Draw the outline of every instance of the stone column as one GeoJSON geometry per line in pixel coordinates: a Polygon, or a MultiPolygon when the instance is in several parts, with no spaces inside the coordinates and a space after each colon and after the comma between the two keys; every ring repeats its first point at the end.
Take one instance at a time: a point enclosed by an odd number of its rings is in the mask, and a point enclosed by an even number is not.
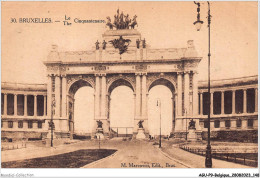
{"type": "Polygon", "coordinates": [[[195,70],[193,73],[193,116],[197,116],[198,114],[198,84],[197,77],[197,73],[195,70]]]}
{"type": "Polygon", "coordinates": [[[35,94],[34,97],[34,117],[37,117],[37,94],[35,94]]]}
{"type": "Polygon", "coordinates": [[[4,114],[6,117],[7,113],[7,93],[4,93],[4,114]]]}
{"type": "Polygon", "coordinates": [[[177,74],[177,99],[178,97],[177,104],[177,116],[182,116],[182,74],[183,73],[179,72],[177,74]]]}
{"type": "Polygon", "coordinates": [[[67,98],[67,82],[66,75],[63,75],[62,78],[62,117],[65,118],[66,118],[66,115],[67,111],[66,113],[67,98]]]}
{"type": "Polygon", "coordinates": [[[44,96],[44,111],[43,116],[46,116],[46,99],[47,99],[45,94],[44,96]]]}
{"type": "Polygon", "coordinates": [[[141,87],[140,74],[137,73],[136,76],[136,108],[135,106],[136,110],[136,114],[135,118],[138,119],[140,119],[141,107],[141,87]]]}
{"type": "Polygon", "coordinates": [[[244,89],[243,92],[243,113],[247,113],[247,89],[244,89]]]}
{"type": "Polygon", "coordinates": [[[211,99],[210,104],[210,114],[213,115],[213,107],[214,109],[213,104],[214,100],[213,99],[214,92],[211,92],[210,95],[210,101],[211,99]]]}
{"type": "Polygon", "coordinates": [[[190,83],[189,79],[190,81],[189,76],[189,71],[185,71],[184,74],[184,108],[186,111],[188,116],[189,114],[190,116],[189,109],[189,83],[190,83]]]}
{"type": "Polygon", "coordinates": [[[236,106],[235,101],[235,90],[232,90],[232,114],[235,114],[235,110],[236,106]]]}
{"type": "Polygon", "coordinates": [[[258,112],[258,88],[255,88],[255,112],[258,112]]]}
{"type": "Polygon", "coordinates": [[[203,92],[201,92],[200,95],[200,115],[203,115],[203,92]]]}
{"type": "Polygon", "coordinates": [[[104,120],[106,116],[106,74],[102,74],[101,83],[101,116],[104,120]]]}
{"type": "Polygon", "coordinates": [[[221,91],[221,114],[224,114],[224,91],[221,91]]]}
{"type": "Polygon", "coordinates": [[[95,85],[95,119],[98,120],[100,116],[100,106],[99,108],[100,104],[100,81],[98,73],[96,76],[95,85]]]}
{"type": "Polygon", "coordinates": [[[55,105],[56,103],[55,111],[55,115],[56,117],[60,117],[60,105],[61,101],[60,103],[61,98],[60,96],[61,82],[60,77],[61,76],[57,75],[55,77],[55,105]]]}
{"type": "Polygon", "coordinates": [[[14,94],[14,116],[18,115],[17,114],[17,94],[14,94]]]}
{"type": "Polygon", "coordinates": [[[24,116],[27,116],[27,94],[25,94],[24,97],[24,116]]]}
{"type": "Polygon", "coordinates": [[[142,77],[142,115],[143,119],[147,119],[147,98],[146,83],[146,74],[143,74],[142,77]]]}
{"type": "Polygon", "coordinates": [[[136,60],[141,60],[140,49],[141,48],[138,49],[137,47],[136,54],[136,60]]]}
{"type": "Polygon", "coordinates": [[[48,77],[47,82],[47,115],[50,120],[51,117],[51,112],[52,98],[52,80],[51,75],[46,76],[48,77]]]}

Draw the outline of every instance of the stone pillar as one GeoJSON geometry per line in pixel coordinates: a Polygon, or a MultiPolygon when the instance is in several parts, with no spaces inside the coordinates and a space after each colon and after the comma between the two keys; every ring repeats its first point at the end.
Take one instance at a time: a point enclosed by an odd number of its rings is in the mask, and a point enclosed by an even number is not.
{"type": "Polygon", "coordinates": [[[24,116],[27,116],[27,94],[25,94],[24,97],[24,116]]]}
{"type": "Polygon", "coordinates": [[[44,111],[43,116],[46,116],[46,99],[47,99],[45,94],[44,96],[44,111]]]}
{"type": "Polygon", "coordinates": [[[46,76],[48,77],[47,82],[47,115],[50,120],[51,117],[51,112],[52,98],[52,80],[51,75],[46,76]]]}
{"type": "Polygon", "coordinates": [[[183,73],[179,72],[177,74],[177,99],[178,97],[177,104],[177,116],[182,116],[182,74],[183,73]]]}
{"type": "Polygon", "coordinates": [[[140,49],[141,48],[138,49],[137,47],[136,54],[136,60],[141,60],[140,49]]]}
{"type": "Polygon", "coordinates": [[[57,75],[55,77],[55,106],[56,104],[55,111],[55,115],[56,117],[60,117],[60,105],[61,101],[60,103],[61,98],[60,96],[61,82],[60,77],[61,76],[57,75]]]}
{"type": "Polygon", "coordinates": [[[96,56],[96,61],[99,61],[100,59],[100,53],[99,49],[95,51],[95,56],[96,54],[95,58],[96,56]]]}
{"type": "Polygon", "coordinates": [[[62,117],[65,118],[66,118],[66,115],[67,111],[66,113],[67,98],[67,82],[66,75],[63,75],[62,78],[62,117]]]}
{"type": "Polygon", "coordinates": [[[235,100],[235,90],[232,90],[232,114],[235,114],[235,107],[236,109],[235,105],[236,107],[235,100]]]}
{"type": "Polygon", "coordinates": [[[96,76],[95,85],[95,119],[98,120],[100,116],[100,106],[99,108],[100,104],[100,81],[98,73],[96,76]]]}
{"type": "Polygon", "coordinates": [[[142,77],[142,115],[143,119],[147,119],[147,97],[146,82],[146,74],[143,74],[142,77]]]}
{"type": "Polygon", "coordinates": [[[146,60],[147,58],[147,52],[146,48],[143,48],[143,60],[146,60]]]}
{"type": "Polygon", "coordinates": [[[7,93],[4,93],[4,115],[7,115],[7,93]]]}
{"type": "Polygon", "coordinates": [[[140,119],[141,107],[141,87],[140,74],[136,74],[136,108],[135,106],[136,110],[136,114],[135,118],[138,120],[140,119]]]}
{"type": "Polygon", "coordinates": [[[255,88],[255,112],[258,112],[258,88],[255,88]]]}
{"type": "Polygon", "coordinates": [[[184,74],[184,108],[186,111],[188,116],[189,114],[190,116],[189,109],[189,83],[190,83],[189,79],[190,81],[189,76],[189,71],[185,71],[184,74]]]}
{"type": "Polygon", "coordinates": [[[193,116],[197,116],[198,114],[198,84],[197,77],[197,73],[195,70],[193,73],[193,116]]]}
{"type": "Polygon", "coordinates": [[[224,114],[224,91],[221,91],[221,114],[224,114]]]}
{"type": "Polygon", "coordinates": [[[14,116],[18,115],[17,114],[17,94],[14,94],[14,116]]]}
{"type": "Polygon", "coordinates": [[[37,117],[37,95],[35,93],[34,98],[34,117],[37,117]]]}
{"type": "Polygon", "coordinates": [[[247,113],[247,89],[244,89],[243,92],[243,113],[247,113]]]}
{"type": "Polygon", "coordinates": [[[101,116],[104,120],[106,116],[106,74],[102,74],[101,83],[101,116]]]}
{"type": "Polygon", "coordinates": [[[213,104],[214,100],[213,99],[214,92],[211,92],[210,95],[210,101],[211,99],[210,104],[210,114],[213,115],[213,107],[214,109],[213,104]]]}
{"type": "Polygon", "coordinates": [[[203,115],[203,92],[201,92],[200,95],[200,115],[203,115]]]}

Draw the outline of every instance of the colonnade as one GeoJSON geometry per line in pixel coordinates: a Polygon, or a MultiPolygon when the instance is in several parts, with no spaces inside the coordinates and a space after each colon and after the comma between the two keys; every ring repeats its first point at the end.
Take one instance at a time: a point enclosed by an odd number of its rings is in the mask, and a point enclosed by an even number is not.
{"type": "Polygon", "coordinates": [[[10,114],[13,116],[18,116],[18,109],[17,96],[19,95],[24,96],[24,105],[23,103],[24,108],[24,112],[22,116],[28,116],[27,112],[28,108],[27,96],[28,97],[30,95],[34,96],[34,112],[33,117],[35,117],[40,116],[37,113],[38,108],[37,107],[37,96],[42,96],[44,97],[43,108],[43,115],[41,116],[46,116],[46,104],[47,96],[45,95],[37,94],[33,93],[31,94],[27,94],[9,93],[3,93],[4,97],[4,101],[2,102],[4,103],[3,110],[3,116],[6,116],[11,115],[7,113],[7,103],[11,101],[8,101],[7,95],[9,95],[9,94],[14,96],[14,102],[13,107],[14,105],[13,111],[14,109],[14,114],[10,114]]]}
{"type": "MultiPolygon", "coordinates": [[[[215,115],[215,113],[213,111],[214,102],[213,96],[215,92],[220,92],[221,94],[221,104],[220,102],[221,107],[221,111],[219,114],[223,115],[228,113],[225,113],[225,109],[224,105],[225,98],[224,93],[225,95],[225,91],[231,91],[232,93],[232,112],[229,114],[236,114],[236,91],[239,90],[243,90],[243,112],[242,112],[239,114],[248,113],[247,106],[248,105],[247,98],[247,90],[252,88],[235,89],[231,90],[228,89],[228,88],[224,91],[225,90],[219,91],[212,91],[210,94],[210,98],[212,105],[211,103],[210,113],[211,115],[215,115]]],[[[199,114],[202,115],[203,115],[203,108],[205,107],[203,101],[203,93],[207,93],[205,92],[200,91],[199,93],[200,97],[200,110],[199,114]]],[[[254,107],[255,105],[254,112],[258,112],[258,88],[253,88],[255,91],[254,102],[255,100],[254,107]]]]}

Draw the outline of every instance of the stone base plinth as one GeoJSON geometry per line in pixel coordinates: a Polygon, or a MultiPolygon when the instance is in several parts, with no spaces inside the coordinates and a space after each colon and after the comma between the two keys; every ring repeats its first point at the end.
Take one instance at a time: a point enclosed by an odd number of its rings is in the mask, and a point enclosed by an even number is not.
{"type": "Polygon", "coordinates": [[[105,138],[103,133],[96,133],[95,137],[96,135],[96,139],[104,140],[103,139],[105,138]]]}
{"type": "Polygon", "coordinates": [[[189,138],[187,139],[193,141],[197,140],[197,136],[195,131],[197,130],[193,129],[189,129],[187,138],[189,138]]]}
{"type": "Polygon", "coordinates": [[[138,131],[137,136],[136,134],[136,139],[145,139],[146,137],[144,133],[144,129],[143,128],[139,128],[138,131]]]}

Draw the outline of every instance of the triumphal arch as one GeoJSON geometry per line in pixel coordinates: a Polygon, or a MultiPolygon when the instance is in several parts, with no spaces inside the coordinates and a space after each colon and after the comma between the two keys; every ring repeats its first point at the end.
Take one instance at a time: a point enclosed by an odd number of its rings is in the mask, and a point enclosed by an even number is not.
{"type": "MultiPolygon", "coordinates": [[[[147,103],[148,94],[150,89],[157,85],[164,85],[169,88],[172,93],[172,105],[173,109],[172,128],[172,133],[180,133],[184,132],[187,124],[186,119],[193,118],[196,124],[197,131],[199,132],[198,105],[198,84],[197,77],[198,73],[197,69],[198,65],[202,58],[198,56],[192,40],[187,41],[187,46],[183,48],[173,48],[155,49],[151,48],[139,31],[135,28],[137,23],[135,15],[133,19],[118,13],[113,23],[109,17],[107,23],[108,29],[102,35],[103,40],[95,43],[92,50],[84,51],[67,51],[63,52],[58,50],[58,46],[53,45],[47,59],[44,63],[47,68],[48,79],[47,86],[47,118],[51,118],[52,110],[55,127],[55,133],[65,134],[69,132],[73,134],[74,120],[74,96],[77,90],[84,86],[91,86],[94,90],[94,111],[95,115],[94,119],[103,123],[104,135],[108,135],[110,131],[110,95],[114,88],[123,85],[130,87],[134,91],[135,113],[133,135],[137,132],[139,120],[143,121],[143,126],[146,134],[149,134],[147,113],[149,109],[147,103]]],[[[95,134],[98,124],[93,127],[92,133],[95,134]]]]}

